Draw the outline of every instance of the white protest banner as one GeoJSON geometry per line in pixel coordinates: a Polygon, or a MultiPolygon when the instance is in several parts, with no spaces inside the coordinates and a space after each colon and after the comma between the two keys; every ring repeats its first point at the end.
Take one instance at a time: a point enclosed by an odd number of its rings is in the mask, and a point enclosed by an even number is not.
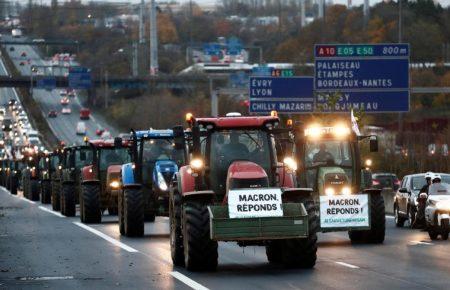
{"type": "Polygon", "coordinates": [[[283,216],[282,204],[281,189],[277,188],[260,188],[256,189],[240,189],[230,190],[228,194],[228,200],[229,218],[243,218],[266,217],[278,217],[283,216]]]}
{"type": "Polygon", "coordinates": [[[369,227],[369,213],[368,194],[359,194],[357,195],[352,195],[320,196],[320,224],[321,228],[335,228],[358,227],[369,227]]]}

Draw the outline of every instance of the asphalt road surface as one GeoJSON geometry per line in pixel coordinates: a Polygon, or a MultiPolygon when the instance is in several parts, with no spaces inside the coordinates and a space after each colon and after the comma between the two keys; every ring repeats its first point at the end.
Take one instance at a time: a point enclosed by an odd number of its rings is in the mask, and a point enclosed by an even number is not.
{"type": "MultiPolygon", "coordinates": [[[[78,143],[82,143],[84,137],[76,134],[76,126],[79,121],[79,112],[82,107],[78,98],[69,98],[71,103],[67,106],[73,111],[70,115],[61,115],[62,106],[60,103],[60,89],[57,89],[49,91],[44,89],[33,89],[33,95],[35,99],[40,105],[42,112],[49,122],[50,127],[59,139],[64,141],[68,144],[78,143]],[[57,118],[47,118],[47,115],[50,110],[55,110],[59,113],[57,118]]],[[[29,45],[6,45],[6,49],[14,64],[22,75],[30,75],[32,65],[41,66],[50,64],[46,61],[42,60],[34,48],[29,45]],[[21,56],[24,51],[27,56],[21,56]],[[13,51],[10,50],[11,47],[15,47],[13,51]]],[[[85,120],[87,128],[87,136],[90,138],[96,138],[95,131],[99,128],[106,128],[111,132],[113,136],[119,132],[107,124],[101,116],[93,113],[90,120],[85,120]]],[[[9,36],[4,36],[5,39],[13,39],[9,36]]]]}
{"type": "Polygon", "coordinates": [[[351,245],[345,233],[319,234],[318,262],[313,270],[289,269],[267,263],[264,247],[252,247],[240,248],[234,243],[219,243],[219,266],[216,272],[193,273],[172,265],[170,255],[168,220],[164,217],[158,217],[155,223],[146,223],[145,230],[146,235],[142,238],[128,238],[120,236],[116,216],[104,216],[102,224],[88,225],[79,224],[79,217],[68,218],[50,210],[50,206],[12,196],[3,187],[0,191],[0,289],[204,289],[414,289],[450,289],[450,241],[431,241],[425,231],[396,228],[392,218],[387,219],[386,242],[382,245],[351,245]]]}

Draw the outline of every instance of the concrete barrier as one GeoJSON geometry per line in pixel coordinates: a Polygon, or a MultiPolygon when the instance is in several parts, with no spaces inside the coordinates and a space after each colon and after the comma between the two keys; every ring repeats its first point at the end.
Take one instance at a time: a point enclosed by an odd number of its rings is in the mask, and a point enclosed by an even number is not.
{"type": "Polygon", "coordinates": [[[385,208],[385,212],[388,214],[393,214],[393,208],[395,193],[392,189],[383,189],[381,193],[384,199],[385,208]]]}

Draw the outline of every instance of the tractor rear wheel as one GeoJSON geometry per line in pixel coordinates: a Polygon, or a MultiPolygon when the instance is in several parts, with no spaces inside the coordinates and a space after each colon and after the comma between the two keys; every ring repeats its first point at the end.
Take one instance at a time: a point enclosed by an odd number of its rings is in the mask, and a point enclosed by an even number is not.
{"type": "Polygon", "coordinates": [[[49,204],[51,201],[51,195],[50,182],[48,181],[42,181],[41,184],[41,202],[44,204],[49,204]]]}
{"type": "Polygon", "coordinates": [[[185,263],[186,268],[191,271],[207,271],[216,270],[218,262],[218,243],[210,238],[210,233],[209,212],[206,204],[201,202],[186,202],[183,207],[183,240],[185,263]]]}
{"type": "Polygon", "coordinates": [[[125,235],[124,216],[124,210],[123,201],[124,197],[123,196],[124,194],[122,189],[118,194],[118,216],[119,230],[121,235],[125,235]]]}
{"type": "Polygon", "coordinates": [[[129,237],[140,237],[144,235],[144,198],[142,189],[138,188],[128,188],[123,190],[123,215],[124,227],[125,235],[129,237]]]}
{"type": "Polygon", "coordinates": [[[60,209],[60,185],[59,181],[52,181],[51,184],[51,199],[52,209],[55,211],[59,211],[60,209]]]}
{"type": "Polygon", "coordinates": [[[181,227],[181,198],[179,193],[176,190],[173,195],[169,201],[169,209],[170,231],[170,235],[171,255],[174,266],[184,266],[184,262],[185,256],[184,258],[183,237],[181,227]]]}
{"type": "Polygon", "coordinates": [[[282,262],[282,242],[278,240],[271,240],[273,241],[269,241],[267,245],[265,246],[267,259],[268,259],[269,263],[278,263],[282,262]]]}
{"type": "Polygon", "coordinates": [[[81,187],[81,196],[80,205],[81,205],[80,209],[83,213],[83,220],[80,220],[84,223],[101,223],[100,195],[100,188],[98,184],[82,184],[81,187]]]}
{"type": "Polygon", "coordinates": [[[62,199],[63,203],[62,207],[65,211],[61,213],[64,215],[70,217],[75,216],[76,211],[75,194],[75,188],[73,184],[63,184],[62,186],[62,190],[61,195],[62,193],[62,199]]]}
{"type": "Polygon", "coordinates": [[[371,229],[367,233],[367,242],[372,243],[379,244],[384,242],[385,236],[385,208],[383,196],[380,194],[374,194],[370,196],[370,219],[371,229]]]}
{"type": "Polygon", "coordinates": [[[304,198],[302,201],[308,214],[308,228],[309,230],[307,238],[299,239],[288,239],[282,241],[282,261],[284,265],[288,267],[313,268],[315,265],[317,257],[317,233],[319,225],[317,216],[316,214],[314,201],[310,198],[304,198]]]}
{"type": "Polygon", "coordinates": [[[39,182],[38,180],[30,180],[29,190],[30,199],[34,201],[39,201],[40,197],[39,182]]]}

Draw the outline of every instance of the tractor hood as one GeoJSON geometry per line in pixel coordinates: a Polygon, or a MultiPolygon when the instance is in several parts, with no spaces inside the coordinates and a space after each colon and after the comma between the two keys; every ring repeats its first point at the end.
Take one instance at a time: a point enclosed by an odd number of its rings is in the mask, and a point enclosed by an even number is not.
{"type": "Polygon", "coordinates": [[[337,193],[341,191],[343,187],[349,185],[349,181],[347,176],[345,170],[340,167],[333,166],[329,167],[319,167],[317,178],[318,182],[318,187],[319,195],[325,195],[325,188],[332,187],[337,193]]]}
{"type": "Polygon", "coordinates": [[[268,175],[262,167],[255,163],[248,161],[235,161],[229,166],[227,176],[227,182],[226,184],[227,192],[231,189],[244,188],[248,188],[269,187],[269,182],[268,175]]]}
{"type": "Polygon", "coordinates": [[[172,178],[177,171],[178,173],[178,167],[176,163],[174,161],[170,160],[158,160],[160,161],[156,161],[153,171],[153,184],[158,188],[163,191],[167,191],[172,178]]]}

